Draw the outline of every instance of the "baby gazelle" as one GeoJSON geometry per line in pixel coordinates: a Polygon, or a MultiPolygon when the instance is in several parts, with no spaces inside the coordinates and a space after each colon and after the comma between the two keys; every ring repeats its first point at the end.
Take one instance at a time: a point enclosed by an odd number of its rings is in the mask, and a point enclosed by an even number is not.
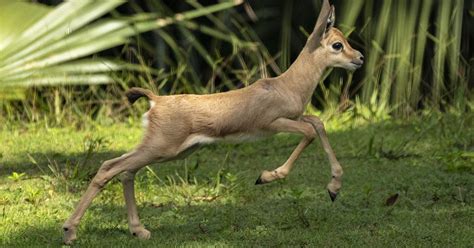
{"type": "Polygon", "coordinates": [[[65,244],[70,244],[76,237],[77,225],[94,198],[107,183],[118,174],[122,174],[122,181],[128,214],[129,229],[133,235],[143,239],[148,239],[151,233],[140,224],[134,194],[134,177],[137,171],[146,165],[155,162],[163,162],[184,157],[200,146],[218,141],[235,140],[239,141],[256,137],[272,135],[281,132],[302,134],[303,138],[285,163],[274,170],[262,172],[256,183],[259,184],[268,183],[287,176],[302,151],[318,136],[329,159],[332,177],[327,187],[332,200],[334,200],[341,186],[342,167],[337,160],[328,140],[323,123],[317,116],[303,115],[306,106],[309,102],[323,72],[329,67],[340,67],[352,70],[359,68],[363,63],[363,57],[361,53],[350,46],[340,31],[334,27],[334,8],[325,0],[314,29],[301,53],[288,70],[278,77],[259,80],[248,87],[223,93],[204,95],[190,95],[156,96],[151,91],[139,88],[133,88],[126,93],[131,104],[141,97],[148,97],[151,107],[144,117],[146,121],[146,132],[142,142],[131,152],[104,162],[93,179],[70,218],[63,224],[65,244]]]}

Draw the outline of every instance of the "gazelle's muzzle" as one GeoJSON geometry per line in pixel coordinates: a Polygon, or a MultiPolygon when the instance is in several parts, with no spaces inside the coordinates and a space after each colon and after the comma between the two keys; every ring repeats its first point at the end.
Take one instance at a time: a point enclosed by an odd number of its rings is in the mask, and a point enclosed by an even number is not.
{"type": "Polygon", "coordinates": [[[364,56],[358,51],[356,51],[356,55],[354,59],[352,59],[351,63],[353,64],[355,69],[357,69],[361,67],[363,65],[364,61],[364,56]]]}

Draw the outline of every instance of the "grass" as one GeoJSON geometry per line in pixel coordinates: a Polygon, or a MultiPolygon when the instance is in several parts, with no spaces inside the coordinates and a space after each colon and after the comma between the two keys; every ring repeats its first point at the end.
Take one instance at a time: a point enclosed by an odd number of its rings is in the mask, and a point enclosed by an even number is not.
{"type": "MultiPolygon", "coordinates": [[[[333,247],[380,247],[385,246],[418,247],[472,247],[474,212],[474,114],[448,115],[429,114],[403,122],[393,120],[371,124],[339,123],[335,119],[328,124],[330,140],[345,170],[343,190],[335,203],[331,203],[324,188],[330,178],[329,164],[318,140],[303,153],[294,170],[287,179],[262,186],[253,185],[261,170],[275,168],[285,160],[298,142],[298,136],[283,135],[249,144],[225,144],[208,146],[184,160],[150,166],[139,173],[136,186],[139,211],[143,224],[153,233],[150,241],[135,240],[128,232],[121,185],[115,178],[92,204],[81,223],[76,244],[80,246],[139,247],[206,246],[267,247],[272,246],[333,247]]],[[[71,212],[94,172],[102,161],[123,154],[139,142],[141,134],[138,122],[131,122],[105,126],[88,124],[85,128],[48,128],[44,126],[11,124],[3,126],[0,135],[0,246],[58,246],[61,242],[61,225],[71,212]]]]}

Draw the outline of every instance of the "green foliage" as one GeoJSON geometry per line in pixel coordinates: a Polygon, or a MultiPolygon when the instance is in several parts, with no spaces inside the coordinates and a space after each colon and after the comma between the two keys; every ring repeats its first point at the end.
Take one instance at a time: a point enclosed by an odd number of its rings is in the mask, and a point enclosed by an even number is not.
{"type": "MultiPolygon", "coordinates": [[[[286,68],[304,43],[308,30],[300,25],[311,28],[314,23],[314,13],[308,14],[308,6],[314,5],[315,13],[319,7],[319,1],[296,3],[287,0],[282,4],[244,3],[244,8],[232,9],[239,1],[224,1],[217,4],[205,6],[194,0],[189,0],[177,7],[158,0],[142,3],[129,2],[122,6],[132,13],[125,16],[114,9],[122,1],[83,1],[79,4],[65,2],[54,8],[32,3],[13,1],[2,1],[2,26],[0,48],[3,60],[0,65],[0,109],[2,120],[40,121],[53,125],[64,124],[83,125],[84,120],[108,123],[123,119],[129,112],[123,97],[123,91],[132,85],[146,87],[162,94],[191,93],[213,93],[245,86],[259,78],[278,75],[286,68]],[[17,87],[60,83],[84,83],[90,86],[46,87],[35,87],[27,90],[17,87]],[[122,46],[108,52],[117,58],[105,59],[93,54],[118,45],[122,46]],[[116,81],[115,85],[97,86],[90,84],[116,81]],[[44,23],[48,23],[49,29],[42,28],[44,23]],[[20,7],[22,14],[14,15],[20,7]],[[11,99],[25,99],[17,103],[11,99]]],[[[347,77],[340,69],[324,76],[313,102],[329,118],[348,110],[360,118],[383,120],[390,115],[405,117],[415,113],[420,107],[462,112],[472,110],[473,98],[471,82],[472,58],[463,58],[461,53],[470,41],[465,31],[470,19],[462,18],[466,8],[463,0],[437,2],[432,0],[414,1],[388,1],[359,0],[335,2],[337,9],[337,24],[348,36],[352,45],[366,54],[366,62],[363,68],[347,77]]],[[[142,103],[140,109],[148,107],[142,103]]]]}
{"type": "Polygon", "coordinates": [[[27,175],[25,174],[27,173],[22,173],[12,172],[12,173],[9,177],[8,175],[8,179],[15,181],[15,182],[20,180],[27,175]]]}
{"type": "Polygon", "coordinates": [[[113,34],[129,24],[125,21],[106,19],[102,22],[87,26],[91,23],[123,2],[119,1],[109,1],[96,3],[92,1],[66,2],[53,9],[41,5],[16,1],[2,1],[1,16],[6,20],[1,24],[7,31],[2,33],[0,73],[0,87],[25,86],[48,84],[85,83],[89,84],[113,82],[105,72],[118,69],[116,64],[110,61],[98,59],[88,59],[67,64],[64,63],[93,54],[97,52],[126,42],[128,36],[113,34]],[[21,15],[11,15],[20,11],[21,15]]]}
{"type": "Polygon", "coordinates": [[[92,84],[109,83],[117,81],[109,74],[113,71],[125,70],[130,71],[136,70],[149,69],[115,60],[96,58],[84,58],[110,48],[127,43],[131,37],[143,32],[149,31],[232,7],[236,2],[225,2],[182,13],[170,17],[160,18],[155,14],[140,13],[134,16],[125,17],[99,18],[112,11],[119,5],[123,4],[124,0],[98,1],[85,0],[79,2],[67,1],[54,8],[31,3],[15,1],[2,1],[0,7],[2,19],[2,27],[0,49],[0,87],[18,87],[40,85],[75,84],[92,84]],[[19,15],[12,14],[18,12],[22,13],[19,15]]]}
{"type": "Polygon", "coordinates": [[[406,116],[415,112],[422,105],[428,108],[441,109],[451,105],[463,110],[467,109],[466,103],[470,97],[469,90],[470,66],[461,55],[461,41],[466,34],[462,34],[464,4],[463,0],[437,2],[432,0],[416,1],[409,1],[405,0],[376,2],[371,0],[363,1],[345,1],[340,16],[340,25],[347,31],[354,31],[364,42],[364,50],[367,55],[364,67],[364,75],[362,79],[361,103],[365,105],[372,105],[375,97],[378,107],[388,113],[393,112],[400,116],[406,116]],[[355,27],[356,20],[362,27],[355,27]],[[357,21],[359,15],[364,16],[357,21]]]}

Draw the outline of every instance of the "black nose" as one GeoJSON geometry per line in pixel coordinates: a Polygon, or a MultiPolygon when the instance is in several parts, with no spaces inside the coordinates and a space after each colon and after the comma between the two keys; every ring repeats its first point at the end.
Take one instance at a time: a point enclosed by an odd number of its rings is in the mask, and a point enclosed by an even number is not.
{"type": "Polygon", "coordinates": [[[363,61],[364,61],[364,56],[362,55],[358,58],[363,61]]]}

